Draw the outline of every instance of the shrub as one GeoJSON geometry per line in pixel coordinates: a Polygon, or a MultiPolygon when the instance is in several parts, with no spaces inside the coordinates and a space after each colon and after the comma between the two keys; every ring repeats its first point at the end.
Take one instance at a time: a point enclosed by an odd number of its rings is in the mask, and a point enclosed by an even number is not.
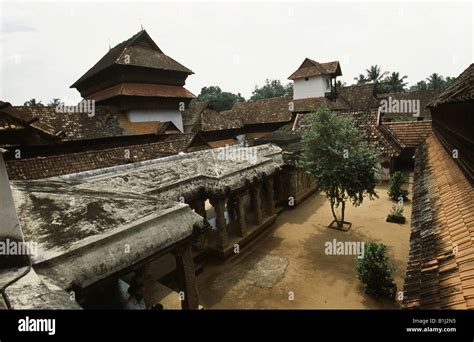
{"type": "Polygon", "coordinates": [[[384,244],[380,244],[371,242],[366,245],[363,257],[358,259],[357,274],[358,279],[366,286],[366,293],[377,298],[381,296],[394,297],[395,287],[393,276],[395,269],[386,255],[387,248],[384,244]]]}
{"type": "Polygon", "coordinates": [[[386,221],[389,222],[401,223],[405,223],[405,218],[403,212],[404,210],[402,206],[393,206],[391,210],[391,211],[387,217],[386,221]]]}
{"type": "Polygon", "coordinates": [[[396,171],[392,176],[390,179],[389,186],[388,194],[391,199],[398,201],[401,196],[403,199],[407,199],[408,191],[404,189],[402,189],[402,186],[405,181],[403,174],[399,171],[396,171]]]}

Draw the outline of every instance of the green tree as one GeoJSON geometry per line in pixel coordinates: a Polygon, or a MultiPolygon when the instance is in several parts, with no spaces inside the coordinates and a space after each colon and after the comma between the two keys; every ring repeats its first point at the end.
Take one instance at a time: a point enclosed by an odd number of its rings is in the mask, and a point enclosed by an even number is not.
{"type": "Polygon", "coordinates": [[[369,69],[366,69],[366,74],[367,74],[366,78],[369,82],[380,83],[384,77],[389,73],[387,72],[383,72],[381,71],[381,67],[377,65],[372,65],[374,66],[370,66],[369,69]]]}
{"type": "Polygon", "coordinates": [[[397,72],[392,72],[391,74],[384,79],[381,83],[381,89],[384,93],[393,92],[401,92],[405,91],[405,88],[407,84],[408,83],[403,81],[408,77],[406,75],[401,77],[399,73],[397,72]]]}
{"type": "Polygon", "coordinates": [[[399,171],[395,171],[397,172],[394,172],[390,179],[389,183],[389,187],[388,194],[391,199],[397,201],[401,199],[399,198],[406,199],[409,193],[408,190],[402,189],[402,187],[405,181],[403,174],[399,171]]]}
{"type": "Polygon", "coordinates": [[[293,96],[293,87],[292,83],[289,83],[285,86],[281,84],[280,80],[272,80],[266,79],[265,83],[262,87],[255,86],[251,96],[250,100],[255,100],[269,98],[285,96],[293,96]]]}
{"type": "Polygon", "coordinates": [[[42,102],[40,101],[38,101],[34,98],[33,98],[29,100],[25,102],[24,101],[24,106],[34,107],[37,106],[43,106],[42,102]]]}
{"type": "Polygon", "coordinates": [[[353,79],[357,81],[357,84],[365,84],[369,82],[369,80],[364,76],[365,75],[359,74],[358,78],[356,77],[353,79]]]}
{"type": "Polygon", "coordinates": [[[440,90],[444,88],[446,84],[445,80],[443,76],[437,73],[433,73],[426,79],[428,87],[428,89],[433,90],[440,90]]]}
{"type": "Polygon", "coordinates": [[[416,85],[413,85],[410,87],[410,91],[423,91],[428,90],[428,84],[423,80],[418,82],[417,81],[416,85]]]}
{"type": "Polygon", "coordinates": [[[340,89],[346,86],[346,82],[344,82],[340,80],[339,79],[336,83],[336,89],[340,89]]]}
{"type": "Polygon", "coordinates": [[[365,245],[363,257],[358,259],[357,272],[357,277],[366,287],[366,293],[377,298],[381,296],[394,296],[396,287],[394,281],[393,276],[395,269],[386,254],[388,248],[383,244],[371,242],[365,245]]]}
{"type": "Polygon", "coordinates": [[[331,211],[338,228],[343,228],[346,201],[350,201],[355,206],[362,204],[364,197],[368,196],[371,201],[378,196],[375,191],[376,180],[375,175],[377,163],[377,154],[368,147],[367,143],[356,126],[350,118],[340,116],[331,112],[326,108],[321,108],[318,112],[310,114],[310,127],[303,137],[303,150],[301,160],[304,169],[313,175],[319,191],[324,191],[330,202],[331,211]],[[340,215],[335,213],[340,207],[340,215]]]}
{"type": "Polygon", "coordinates": [[[47,105],[47,106],[56,107],[61,104],[63,104],[63,100],[62,102],[59,98],[53,98],[47,105]]]}
{"type": "Polygon", "coordinates": [[[203,87],[200,94],[198,95],[197,100],[200,101],[209,100],[212,104],[216,110],[221,111],[231,109],[235,102],[246,101],[239,92],[237,95],[229,92],[223,92],[220,87],[216,86],[211,86],[209,87],[203,87]]]}

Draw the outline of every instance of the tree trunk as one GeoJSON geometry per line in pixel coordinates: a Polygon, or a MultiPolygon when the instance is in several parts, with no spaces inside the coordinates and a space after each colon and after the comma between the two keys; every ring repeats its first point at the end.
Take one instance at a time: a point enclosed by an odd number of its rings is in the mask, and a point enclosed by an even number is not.
{"type": "Polygon", "coordinates": [[[341,219],[340,226],[339,224],[338,222],[339,227],[341,227],[342,229],[344,222],[345,206],[345,202],[342,202],[341,213],[341,219]]]}
{"type": "Polygon", "coordinates": [[[339,227],[339,221],[336,214],[334,209],[335,201],[333,198],[330,198],[330,201],[332,214],[334,218],[338,225],[339,227]]]}

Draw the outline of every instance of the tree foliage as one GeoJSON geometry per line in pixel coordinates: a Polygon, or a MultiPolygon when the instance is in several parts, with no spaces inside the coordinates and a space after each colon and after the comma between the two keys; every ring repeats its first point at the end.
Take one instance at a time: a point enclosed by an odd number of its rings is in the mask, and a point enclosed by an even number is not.
{"type": "Polygon", "coordinates": [[[272,80],[266,79],[265,83],[262,87],[255,86],[255,87],[252,93],[251,100],[255,100],[269,98],[285,96],[293,96],[293,84],[291,83],[284,85],[281,84],[280,80],[272,80]]]}
{"type": "Polygon", "coordinates": [[[40,101],[38,101],[34,98],[33,98],[29,100],[25,102],[24,101],[24,106],[32,107],[39,106],[43,106],[43,103],[40,101]]]}
{"type": "Polygon", "coordinates": [[[366,293],[377,298],[381,296],[393,296],[395,287],[393,276],[395,269],[386,254],[388,248],[383,244],[371,242],[365,246],[364,254],[362,258],[358,259],[357,274],[358,279],[366,286],[366,293]]]}
{"type": "Polygon", "coordinates": [[[397,201],[401,198],[406,200],[409,193],[408,190],[402,189],[402,186],[405,181],[403,174],[399,171],[395,171],[397,172],[394,172],[390,179],[389,183],[389,187],[388,194],[390,198],[397,201]]]}
{"type": "Polygon", "coordinates": [[[203,87],[200,93],[197,98],[198,101],[202,101],[209,100],[212,104],[216,110],[221,111],[231,109],[235,102],[246,101],[239,92],[237,95],[229,92],[223,92],[219,86],[210,86],[208,87],[203,87]]]}
{"type": "Polygon", "coordinates": [[[377,166],[377,154],[370,149],[351,119],[334,114],[325,107],[316,112],[311,114],[311,124],[309,129],[303,136],[303,149],[301,161],[304,169],[313,175],[319,190],[324,192],[330,201],[332,214],[339,228],[343,226],[344,220],[345,201],[349,201],[355,206],[362,204],[364,197],[368,196],[371,200],[378,196],[375,191],[376,180],[375,173],[377,166]],[[335,214],[340,207],[340,215],[335,214]]]}

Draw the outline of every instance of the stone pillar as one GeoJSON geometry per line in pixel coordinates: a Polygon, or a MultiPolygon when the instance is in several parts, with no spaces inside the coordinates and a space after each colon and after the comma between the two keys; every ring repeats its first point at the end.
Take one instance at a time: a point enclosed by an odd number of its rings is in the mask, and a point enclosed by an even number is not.
{"type": "Polygon", "coordinates": [[[216,217],[217,237],[217,245],[223,249],[228,245],[228,240],[227,225],[224,214],[225,210],[225,198],[219,198],[217,199],[213,199],[211,202],[215,210],[216,217]]]}
{"type": "Polygon", "coordinates": [[[245,193],[241,193],[236,196],[236,210],[237,228],[238,236],[243,237],[247,235],[247,228],[245,216],[244,199],[245,193]]]}
{"type": "Polygon", "coordinates": [[[273,177],[269,177],[271,178],[266,179],[264,183],[265,189],[266,199],[265,199],[267,214],[271,216],[275,213],[274,189],[274,182],[273,177]]]}
{"type": "Polygon", "coordinates": [[[260,183],[256,183],[251,186],[250,190],[251,200],[251,206],[253,203],[253,211],[255,220],[255,224],[259,225],[262,224],[263,220],[263,215],[261,205],[261,187],[260,183]]]}
{"type": "Polygon", "coordinates": [[[288,178],[289,184],[289,196],[291,196],[295,199],[296,199],[297,189],[297,170],[296,168],[292,168],[289,172],[288,178]]]}
{"type": "Polygon", "coordinates": [[[173,252],[175,256],[177,276],[178,280],[179,291],[184,293],[184,298],[181,302],[182,309],[199,309],[199,301],[196,282],[194,263],[193,261],[191,245],[189,243],[185,245],[177,247],[173,252]]]}

